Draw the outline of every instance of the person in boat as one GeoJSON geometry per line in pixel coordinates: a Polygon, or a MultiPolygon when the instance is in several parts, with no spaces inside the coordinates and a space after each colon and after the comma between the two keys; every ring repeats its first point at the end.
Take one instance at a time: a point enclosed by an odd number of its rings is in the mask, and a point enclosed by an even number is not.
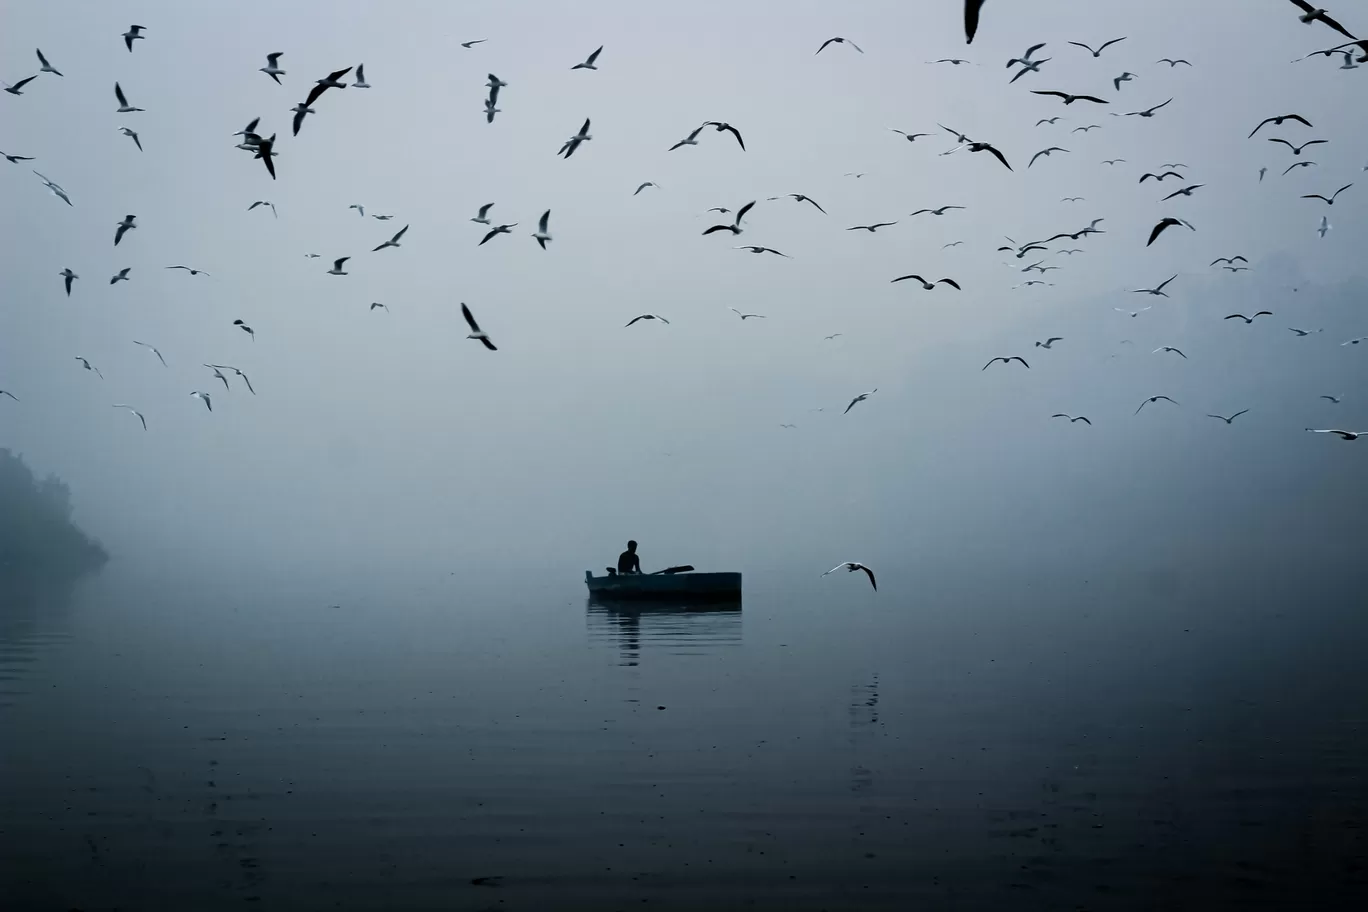
{"type": "Polygon", "coordinates": [[[624,575],[641,573],[639,558],[637,554],[637,542],[630,539],[627,545],[627,550],[620,554],[617,564],[617,574],[624,575]]]}

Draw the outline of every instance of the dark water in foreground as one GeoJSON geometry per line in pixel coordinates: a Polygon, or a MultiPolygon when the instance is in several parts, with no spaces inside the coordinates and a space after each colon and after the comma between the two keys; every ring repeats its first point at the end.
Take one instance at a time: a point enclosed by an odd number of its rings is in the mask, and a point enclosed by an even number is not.
{"type": "Polygon", "coordinates": [[[860,577],[749,573],[744,610],[619,612],[587,606],[578,574],[507,575],[483,585],[440,574],[349,582],[152,580],[115,565],[72,591],[8,593],[0,620],[0,900],[2,909],[700,909],[870,909],[1349,908],[1368,895],[1368,621],[1363,603],[1306,604],[1285,567],[1239,584],[1142,575],[1104,582],[1041,576],[870,594],[860,577]]]}

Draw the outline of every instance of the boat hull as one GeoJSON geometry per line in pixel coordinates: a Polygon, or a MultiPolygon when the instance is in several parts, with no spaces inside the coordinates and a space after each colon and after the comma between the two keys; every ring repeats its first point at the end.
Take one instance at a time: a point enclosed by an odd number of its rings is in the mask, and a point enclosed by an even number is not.
{"type": "Polygon", "coordinates": [[[742,573],[702,573],[609,575],[596,577],[586,570],[586,584],[590,594],[620,600],[677,600],[681,599],[731,601],[739,601],[742,588],[742,573]]]}

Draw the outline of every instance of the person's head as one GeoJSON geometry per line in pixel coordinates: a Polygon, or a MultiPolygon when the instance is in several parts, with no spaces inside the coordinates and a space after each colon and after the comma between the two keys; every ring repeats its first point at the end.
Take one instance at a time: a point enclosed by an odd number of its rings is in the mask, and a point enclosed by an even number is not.
{"type": "Polygon", "coordinates": [[[634,540],[629,540],[627,544],[627,550],[634,553],[637,548],[637,542],[634,540]]]}

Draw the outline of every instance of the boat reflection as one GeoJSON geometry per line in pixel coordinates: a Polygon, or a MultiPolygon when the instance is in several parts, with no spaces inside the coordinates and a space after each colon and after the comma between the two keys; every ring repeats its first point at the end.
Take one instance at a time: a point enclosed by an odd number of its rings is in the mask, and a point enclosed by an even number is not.
{"type": "Polygon", "coordinates": [[[645,649],[653,649],[669,655],[706,655],[724,647],[740,645],[742,637],[742,605],[740,600],[716,601],[653,600],[649,601],[619,599],[600,593],[591,593],[586,603],[586,621],[592,641],[613,642],[619,651],[620,665],[637,666],[645,649]]]}

